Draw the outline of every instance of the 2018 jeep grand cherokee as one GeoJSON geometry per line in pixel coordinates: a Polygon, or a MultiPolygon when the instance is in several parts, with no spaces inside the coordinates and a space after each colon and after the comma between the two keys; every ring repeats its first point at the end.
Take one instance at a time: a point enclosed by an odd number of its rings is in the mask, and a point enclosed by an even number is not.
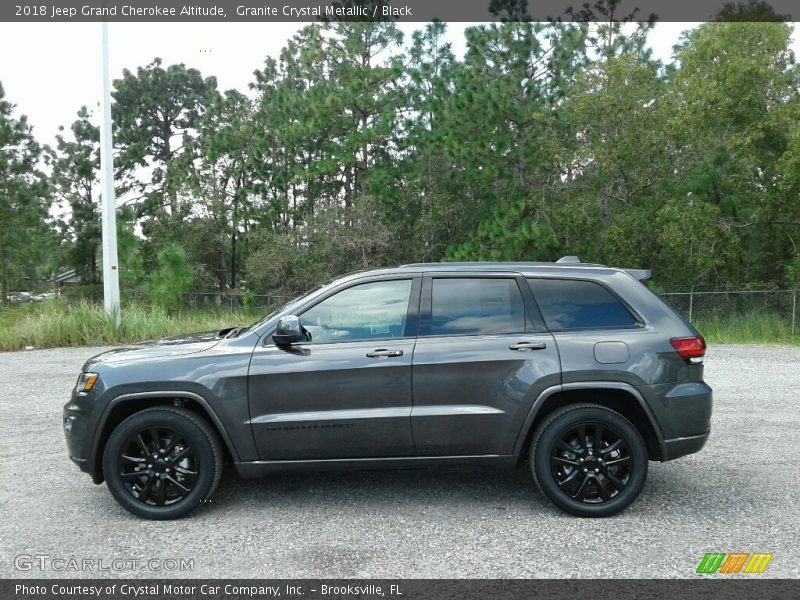
{"type": "Polygon", "coordinates": [[[712,392],[703,380],[704,341],[697,331],[636,279],[647,274],[572,261],[530,264],[486,263],[421,264],[359,273],[341,278],[293,302],[251,326],[141,344],[102,353],[86,362],[63,415],[70,457],[99,484],[105,479],[112,494],[126,509],[145,518],[166,519],[184,516],[208,499],[218,483],[226,458],[244,478],[286,469],[368,468],[458,464],[514,466],[526,457],[540,490],[560,508],[580,516],[608,516],[623,510],[638,496],[645,482],[649,460],[666,461],[700,450],[709,436],[712,392]]]}

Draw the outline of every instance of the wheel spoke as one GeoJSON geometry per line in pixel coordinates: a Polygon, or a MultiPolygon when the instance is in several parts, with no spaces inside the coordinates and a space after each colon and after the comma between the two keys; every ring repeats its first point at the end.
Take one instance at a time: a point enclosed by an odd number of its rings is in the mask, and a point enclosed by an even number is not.
{"type": "Polygon", "coordinates": [[[161,438],[157,427],[149,427],[148,431],[152,440],[153,440],[154,446],[153,452],[157,453],[161,448],[161,438]]]}
{"type": "Polygon", "coordinates": [[[583,500],[585,497],[588,490],[589,476],[585,475],[573,498],[577,500],[583,500]]]}
{"type": "Polygon", "coordinates": [[[164,455],[168,455],[171,453],[175,446],[177,439],[177,433],[170,437],[166,446],[164,449],[165,450],[164,455]]]}
{"type": "Polygon", "coordinates": [[[190,492],[191,490],[180,483],[175,479],[168,475],[166,481],[168,481],[178,488],[183,492],[180,496],[184,496],[190,492]]]}
{"type": "Polygon", "coordinates": [[[577,429],[578,435],[578,445],[584,448],[588,447],[588,440],[585,425],[579,425],[577,429]]]}
{"type": "Polygon", "coordinates": [[[177,473],[182,475],[189,476],[193,477],[197,475],[197,471],[193,471],[180,466],[175,466],[174,468],[177,473]]]}
{"type": "Polygon", "coordinates": [[[177,463],[185,457],[192,452],[191,446],[186,446],[179,452],[175,456],[168,460],[172,463],[177,463]]]}
{"type": "Polygon", "coordinates": [[[604,427],[599,424],[595,426],[593,441],[593,449],[596,451],[601,448],[603,433],[604,435],[604,427]]]}
{"type": "Polygon", "coordinates": [[[137,434],[135,440],[135,441],[144,452],[146,456],[147,455],[151,453],[144,441],[141,435],[142,434],[137,434]]]}
{"type": "Polygon", "coordinates": [[[146,503],[151,490],[154,477],[148,474],[146,483],[138,495],[138,500],[142,501],[142,502],[146,503]]]}
{"type": "Polygon", "coordinates": [[[621,439],[618,439],[605,448],[600,450],[600,453],[604,455],[612,452],[618,450],[623,443],[621,439]]]}
{"type": "Polygon", "coordinates": [[[164,505],[166,501],[166,487],[164,479],[158,479],[158,488],[156,492],[156,504],[160,506],[164,505]]]}
{"type": "Polygon", "coordinates": [[[128,462],[137,463],[143,463],[147,462],[147,458],[145,457],[139,457],[122,454],[121,456],[120,454],[120,459],[128,462]]]}
{"type": "Polygon", "coordinates": [[[136,471],[132,472],[126,473],[121,474],[121,479],[126,482],[131,482],[146,476],[149,477],[149,473],[146,471],[136,471]]]}
{"type": "Polygon", "coordinates": [[[605,473],[606,477],[614,488],[619,491],[623,491],[625,487],[625,483],[619,479],[614,475],[610,473],[605,473]]]}
{"type": "Polygon", "coordinates": [[[563,450],[564,450],[573,454],[577,454],[577,453],[579,449],[564,441],[565,440],[560,440],[558,443],[558,447],[563,450]]]}
{"type": "Polygon", "coordinates": [[[551,461],[564,465],[576,467],[580,464],[577,461],[562,457],[558,456],[552,456],[551,461]]]}
{"type": "Polygon", "coordinates": [[[609,460],[605,462],[605,466],[608,467],[614,466],[625,465],[630,464],[630,457],[626,456],[615,459],[609,460]]]}
{"type": "Polygon", "coordinates": [[[595,482],[597,491],[601,498],[605,501],[609,500],[611,498],[611,494],[605,484],[600,477],[596,477],[595,482]]]}
{"type": "Polygon", "coordinates": [[[559,482],[557,482],[560,487],[563,487],[571,483],[577,479],[579,472],[576,468],[566,478],[559,482]]]}

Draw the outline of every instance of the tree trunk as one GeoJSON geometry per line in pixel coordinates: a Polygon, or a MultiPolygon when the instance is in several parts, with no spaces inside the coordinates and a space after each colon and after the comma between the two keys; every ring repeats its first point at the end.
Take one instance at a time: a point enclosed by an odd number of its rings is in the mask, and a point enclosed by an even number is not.
{"type": "Polygon", "coordinates": [[[237,244],[238,216],[239,195],[241,182],[238,182],[234,194],[232,214],[231,248],[230,279],[230,285],[231,289],[236,289],[236,270],[237,244]]]}
{"type": "Polygon", "coordinates": [[[5,248],[3,248],[2,254],[0,257],[0,281],[2,285],[2,304],[7,306],[8,302],[8,296],[9,288],[8,284],[7,267],[7,252],[5,248]]]}

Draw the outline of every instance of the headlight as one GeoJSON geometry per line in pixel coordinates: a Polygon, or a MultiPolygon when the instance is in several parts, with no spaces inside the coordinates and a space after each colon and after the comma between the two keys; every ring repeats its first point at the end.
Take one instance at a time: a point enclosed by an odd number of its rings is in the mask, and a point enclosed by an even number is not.
{"type": "Polygon", "coordinates": [[[85,372],[80,375],[77,382],[76,387],[76,392],[84,392],[92,390],[98,378],[98,373],[85,372]]]}

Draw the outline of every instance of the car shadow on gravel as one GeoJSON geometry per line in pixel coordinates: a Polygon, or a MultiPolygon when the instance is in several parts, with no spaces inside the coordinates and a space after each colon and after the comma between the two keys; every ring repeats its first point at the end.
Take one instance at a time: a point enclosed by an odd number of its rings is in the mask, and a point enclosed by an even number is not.
{"type": "Polygon", "coordinates": [[[344,505],[372,510],[377,507],[390,505],[403,506],[419,505],[449,507],[471,505],[478,509],[507,510],[512,507],[524,505],[541,509],[551,506],[537,488],[525,466],[510,470],[495,470],[475,467],[313,472],[277,473],[256,479],[240,479],[229,465],[214,496],[211,509],[235,510],[241,506],[261,505],[266,506],[289,505],[299,510],[344,505]]]}
{"type": "MultiPolygon", "coordinates": [[[[202,513],[211,515],[220,510],[232,512],[289,507],[297,511],[319,512],[333,507],[365,512],[422,507],[428,510],[479,512],[520,512],[558,518],[572,518],[555,508],[540,492],[530,476],[527,464],[512,470],[497,470],[475,467],[380,470],[276,473],[259,479],[240,479],[229,464],[210,506],[202,513]]],[[[769,500],[750,478],[732,468],[704,465],[699,461],[686,460],[681,463],[651,463],[649,477],[639,501],[621,514],[638,518],[654,511],[667,511],[673,515],[706,515],[711,518],[727,514],[740,514],[743,508],[756,508],[769,500]],[[712,482],[697,477],[697,473],[712,470],[729,484],[731,502],[721,504],[718,500],[719,491],[712,482]]]]}

